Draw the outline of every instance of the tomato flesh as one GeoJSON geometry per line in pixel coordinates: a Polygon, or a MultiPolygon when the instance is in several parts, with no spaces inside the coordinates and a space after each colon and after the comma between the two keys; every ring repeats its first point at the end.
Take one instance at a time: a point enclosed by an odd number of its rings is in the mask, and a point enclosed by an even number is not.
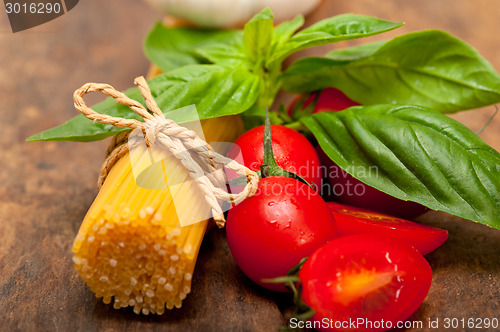
{"type": "MultiPolygon", "coordinates": [[[[305,179],[308,183],[313,184],[319,189],[322,182],[322,177],[319,159],[313,146],[303,135],[292,129],[279,125],[271,125],[273,153],[278,166],[286,170],[294,173],[305,179]]],[[[242,163],[253,171],[258,171],[264,160],[264,126],[259,126],[248,131],[238,138],[228,155],[230,158],[242,163]]]]}
{"type": "Polygon", "coordinates": [[[392,235],[411,244],[424,255],[433,251],[443,244],[448,239],[448,231],[417,223],[366,209],[362,209],[333,202],[328,202],[327,204],[335,219],[338,231],[340,235],[348,235],[360,233],[372,233],[392,235]]]}
{"type": "Polygon", "coordinates": [[[420,253],[410,244],[377,234],[357,234],[334,239],[317,250],[306,261],[299,274],[302,285],[302,297],[305,303],[315,311],[312,321],[320,322],[324,319],[332,320],[330,326],[318,325],[321,331],[339,330],[356,331],[386,330],[396,326],[397,322],[405,320],[418,308],[425,298],[431,285],[432,273],[430,266],[420,253]],[[374,326],[363,324],[353,327],[342,323],[358,319],[374,322],[384,321],[385,325],[374,326]]]}
{"type": "Polygon", "coordinates": [[[260,180],[258,190],[256,194],[229,210],[226,226],[228,244],[235,261],[244,273],[256,283],[268,289],[278,291],[288,291],[283,284],[266,283],[261,280],[283,276],[303,258],[337,235],[334,220],[325,202],[316,192],[306,185],[296,180],[285,177],[268,177],[260,180]]]}

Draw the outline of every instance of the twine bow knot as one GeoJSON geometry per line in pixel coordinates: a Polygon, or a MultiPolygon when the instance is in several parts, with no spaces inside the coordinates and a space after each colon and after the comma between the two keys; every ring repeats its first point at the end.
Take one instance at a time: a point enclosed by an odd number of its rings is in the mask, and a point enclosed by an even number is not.
{"type": "MultiPolygon", "coordinates": [[[[134,81],[145,100],[147,109],[141,103],[128,97],[107,84],[95,83],[87,83],[74,92],[74,106],[82,114],[89,119],[104,124],[142,130],[148,144],[158,144],[162,147],[167,148],[183,165],[189,171],[190,175],[197,183],[204,194],[205,198],[211,209],[213,218],[219,227],[223,227],[225,222],[223,213],[219,200],[237,204],[256,193],[259,178],[257,173],[231,159],[214,152],[208,144],[199,138],[195,132],[179,125],[170,119],[166,119],[153,97],[145,79],[141,76],[134,81]],[[133,119],[120,118],[98,113],[87,106],[83,100],[85,94],[97,91],[111,97],[121,104],[127,106],[143,118],[144,122],[133,119]],[[213,172],[225,167],[231,169],[240,175],[246,176],[248,182],[243,191],[237,194],[231,194],[221,189],[225,184],[225,178],[221,172],[213,172]]],[[[102,167],[97,187],[101,187],[108,173],[117,160],[129,150],[126,143],[127,135],[118,135],[114,137],[112,149],[108,149],[108,155],[102,167]]]]}
{"type": "Polygon", "coordinates": [[[163,117],[156,116],[151,120],[149,120],[145,123],[147,124],[146,133],[146,137],[149,142],[149,143],[153,144],[156,142],[156,138],[159,133],[160,132],[170,124],[166,124],[166,119],[163,117]]]}

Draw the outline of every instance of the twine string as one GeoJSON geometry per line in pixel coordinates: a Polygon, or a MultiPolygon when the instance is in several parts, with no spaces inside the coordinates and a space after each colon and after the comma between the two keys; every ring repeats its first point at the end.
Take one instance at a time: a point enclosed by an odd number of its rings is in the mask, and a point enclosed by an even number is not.
{"type": "MultiPolygon", "coordinates": [[[[220,201],[237,204],[256,193],[259,178],[257,173],[231,159],[217,153],[193,131],[179,125],[172,120],[166,118],[153,97],[145,78],[141,76],[134,81],[145,100],[146,107],[137,101],[128,97],[108,84],[96,83],[87,83],[74,92],[74,106],[82,114],[89,119],[104,124],[133,129],[141,129],[145,135],[146,141],[150,146],[155,145],[169,150],[182,164],[189,172],[192,179],[196,181],[203,193],[206,201],[211,208],[212,216],[219,227],[224,227],[225,221],[220,201]],[[133,119],[127,119],[98,113],[86,105],[83,99],[84,95],[92,92],[99,92],[111,97],[119,103],[128,107],[143,118],[144,122],[133,119]],[[222,170],[224,166],[247,178],[247,184],[239,194],[232,194],[222,189],[226,182],[222,170]]],[[[127,142],[129,132],[117,135],[113,139],[100,172],[98,184],[100,190],[108,173],[120,158],[126,154],[130,148],[127,142]]]]}

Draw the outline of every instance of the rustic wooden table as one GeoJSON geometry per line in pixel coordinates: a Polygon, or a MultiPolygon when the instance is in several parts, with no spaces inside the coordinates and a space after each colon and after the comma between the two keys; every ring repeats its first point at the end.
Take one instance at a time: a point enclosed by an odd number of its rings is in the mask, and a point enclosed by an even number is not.
{"type": "MultiPolygon", "coordinates": [[[[142,42],[147,32],[159,17],[140,0],[86,0],[81,2],[74,10],[52,22],[28,31],[11,34],[6,14],[0,14],[0,110],[3,125],[0,130],[1,165],[0,176],[0,331],[93,331],[97,330],[234,331],[274,331],[285,324],[290,305],[289,296],[276,296],[255,286],[239,270],[231,258],[223,231],[213,230],[208,233],[202,247],[193,282],[193,289],[181,310],[173,310],[160,317],[134,315],[131,310],[115,310],[95,298],[72,267],[70,248],[81,221],[96,194],[95,183],[107,142],[85,144],[62,142],[24,143],[26,137],[67,120],[76,114],[72,106],[72,91],[87,81],[109,82],[119,89],[129,88],[134,77],[146,73],[149,64],[142,52],[142,42]]],[[[498,317],[500,310],[500,231],[441,213],[433,212],[420,218],[421,222],[447,229],[451,236],[444,246],[427,257],[434,270],[433,284],[427,299],[410,320],[455,318],[498,317]]],[[[474,47],[500,71],[500,5],[497,0],[429,0],[411,1],[389,0],[324,0],[320,8],[307,18],[309,24],[325,17],[346,12],[371,15],[386,19],[406,22],[406,27],[369,40],[391,37],[401,33],[426,29],[444,29],[463,39],[474,47]]],[[[472,112],[464,112],[453,116],[474,130],[480,129],[495,110],[493,106],[472,112]]],[[[500,151],[500,117],[480,136],[500,151]]],[[[326,46],[303,52],[299,55],[322,54],[334,46],[326,46]]],[[[361,42],[342,42],[338,47],[361,42]]],[[[98,97],[90,96],[89,101],[99,101],[98,97]]],[[[289,96],[281,96],[282,100],[289,100],[289,96]]]]}

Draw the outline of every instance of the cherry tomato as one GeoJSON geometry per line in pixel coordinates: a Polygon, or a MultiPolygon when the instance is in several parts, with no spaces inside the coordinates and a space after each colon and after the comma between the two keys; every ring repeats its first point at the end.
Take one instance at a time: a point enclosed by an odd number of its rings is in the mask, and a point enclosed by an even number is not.
{"type": "Polygon", "coordinates": [[[323,166],[326,170],[326,175],[327,179],[330,184],[330,190],[339,201],[344,204],[368,209],[395,216],[407,219],[412,219],[430,210],[426,207],[414,202],[401,200],[367,185],[353,177],[344,171],[329,158],[321,148],[317,145],[316,150],[323,166]]]}
{"type": "MultiPolygon", "coordinates": [[[[360,104],[350,99],[340,90],[333,88],[329,87],[319,92],[319,95],[317,102],[314,108],[313,113],[317,113],[331,111],[338,111],[343,110],[350,107],[360,105],[360,104]]],[[[299,94],[291,103],[288,109],[288,114],[292,116],[293,110],[296,106],[297,102],[304,96],[299,94]]],[[[306,99],[302,108],[303,109],[312,103],[315,99],[318,93],[318,92],[314,92],[306,99]]]]}
{"type": "Polygon", "coordinates": [[[411,244],[424,255],[433,251],[443,244],[448,239],[448,231],[398,218],[388,215],[365,209],[358,208],[333,202],[326,202],[334,217],[339,234],[343,236],[360,233],[369,233],[386,234],[407,242],[411,244]]]}
{"type": "Polygon", "coordinates": [[[418,308],[425,298],[430,288],[432,276],[431,267],[419,252],[408,243],[376,234],[357,234],[334,239],[316,251],[306,260],[299,274],[302,285],[302,300],[316,312],[311,322],[320,322],[324,319],[331,320],[330,326],[318,326],[321,331],[339,330],[350,331],[363,331],[386,330],[396,326],[398,321],[404,321],[418,308]],[[348,324],[350,320],[362,319],[377,324],[384,322],[383,326],[361,324],[353,327],[348,324]]]}
{"type": "Polygon", "coordinates": [[[265,283],[261,279],[274,278],[283,276],[303,258],[337,235],[334,220],[325,202],[315,191],[305,184],[294,179],[283,177],[268,177],[260,180],[257,193],[236,206],[229,210],[226,226],[227,240],[232,254],[237,264],[248,277],[258,284],[268,289],[278,291],[288,291],[283,284],[265,283]]]}
{"type": "MultiPolygon", "coordinates": [[[[295,130],[279,125],[271,125],[272,143],[274,156],[278,166],[286,170],[294,173],[304,178],[307,182],[316,186],[316,188],[320,188],[322,177],[319,160],[315,150],[311,143],[302,135],[295,130]]],[[[259,126],[248,131],[236,140],[235,144],[228,154],[229,157],[243,164],[252,170],[258,171],[264,160],[264,126],[259,126]]]]}

